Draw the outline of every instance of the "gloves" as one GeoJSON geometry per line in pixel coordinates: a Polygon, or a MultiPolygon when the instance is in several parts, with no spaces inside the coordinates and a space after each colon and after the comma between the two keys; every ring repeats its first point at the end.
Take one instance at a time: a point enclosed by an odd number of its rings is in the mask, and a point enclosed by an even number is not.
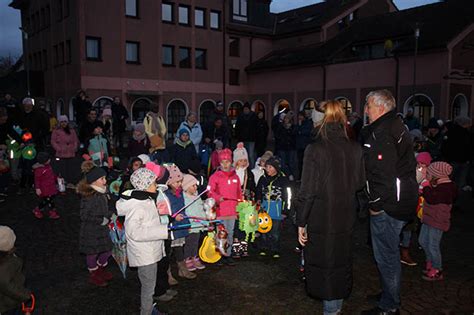
{"type": "Polygon", "coordinates": [[[104,217],[103,218],[103,222],[102,220],[101,226],[104,226],[108,224],[110,220],[108,218],[104,217]]]}

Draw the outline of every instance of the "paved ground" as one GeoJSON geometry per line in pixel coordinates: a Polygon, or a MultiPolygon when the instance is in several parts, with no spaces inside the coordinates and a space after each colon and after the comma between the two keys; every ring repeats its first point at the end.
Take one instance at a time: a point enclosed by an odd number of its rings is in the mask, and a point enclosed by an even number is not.
{"type": "MultiPolygon", "coordinates": [[[[35,292],[38,302],[38,314],[137,314],[139,305],[139,286],[136,270],[128,270],[128,280],[122,279],[118,269],[112,261],[111,267],[116,277],[108,288],[97,288],[87,284],[87,271],[85,267],[85,258],[78,253],[79,217],[78,210],[79,198],[70,191],[66,196],[60,196],[57,201],[62,218],[57,221],[35,219],[31,213],[36,201],[33,194],[21,197],[13,196],[0,206],[0,224],[10,225],[17,234],[18,254],[25,259],[28,284],[35,292]]],[[[283,235],[283,254],[280,260],[255,256],[242,260],[234,267],[224,267],[210,266],[199,274],[197,280],[181,280],[178,287],[179,295],[176,300],[159,307],[164,311],[174,314],[202,313],[251,314],[321,314],[321,303],[306,297],[298,269],[299,257],[291,250],[296,241],[294,231],[287,225],[283,235]]],[[[421,267],[403,268],[402,298],[403,314],[474,314],[474,228],[474,207],[469,197],[463,209],[454,213],[452,230],[444,236],[442,246],[446,281],[433,283],[420,280],[421,267]]],[[[355,244],[354,263],[354,287],[351,297],[344,304],[344,314],[356,314],[369,306],[365,300],[365,295],[376,293],[379,287],[377,271],[370,250],[366,245],[367,222],[361,221],[357,227],[354,239],[355,244]]],[[[424,254],[414,245],[413,252],[416,260],[422,263],[424,254]]]]}

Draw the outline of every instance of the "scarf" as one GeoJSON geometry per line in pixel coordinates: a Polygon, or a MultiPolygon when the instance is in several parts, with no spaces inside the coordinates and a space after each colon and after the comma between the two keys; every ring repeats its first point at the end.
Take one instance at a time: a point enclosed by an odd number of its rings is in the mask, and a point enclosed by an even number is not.
{"type": "Polygon", "coordinates": [[[151,120],[151,133],[155,135],[157,135],[164,136],[164,132],[162,127],[163,125],[163,118],[158,114],[160,113],[155,113],[150,111],[147,115],[149,120],[150,118],[151,120]]]}
{"type": "Polygon", "coordinates": [[[186,148],[190,143],[191,145],[191,140],[189,140],[185,142],[181,141],[181,140],[179,137],[176,141],[176,145],[177,144],[183,147],[184,148],[186,148]]]}
{"type": "Polygon", "coordinates": [[[94,185],[91,184],[90,186],[96,191],[102,194],[105,194],[107,189],[107,187],[101,187],[94,185]]]}
{"type": "MultiPolygon", "coordinates": [[[[147,139],[146,138],[146,133],[142,133],[141,136],[139,136],[137,137],[134,132],[132,136],[135,141],[140,142],[147,139]]],[[[146,141],[145,140],[145,143],[146,145],[146,141]]]]}
{"type": "Polygon", "coordinates": [[[241,185],[244,186],[244,183],[246,175],[246,168],[236,168],[236,174],[238,175],[241,185]]]}

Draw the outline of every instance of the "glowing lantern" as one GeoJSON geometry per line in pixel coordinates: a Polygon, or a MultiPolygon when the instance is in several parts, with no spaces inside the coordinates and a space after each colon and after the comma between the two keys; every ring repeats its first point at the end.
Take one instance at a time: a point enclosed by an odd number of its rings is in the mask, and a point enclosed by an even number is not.
{"type": "Polygon", "coordinates": [[[27,146],[22,150],[22,157],[27,160],[31,160],[35,158],[36,156],[36,149],[31,145],[27,146]]]}
{"type": "Polygon", "coordinates": [[[28,142],[28,141],[32,140],[33,137],[31,133],[29,132],[25,132],[22,136],[23,143],[24,142],[28,142]]]}
{"type": "Polygon", "coordinates": [[[267,212],[261,211],[263,212],[259,212],[258,217],[259,222],[258,226],[258,232],[262,233],[263,234],[268,233],[272,228],[272,220],[270,216],[269,216],[267,212]]]}

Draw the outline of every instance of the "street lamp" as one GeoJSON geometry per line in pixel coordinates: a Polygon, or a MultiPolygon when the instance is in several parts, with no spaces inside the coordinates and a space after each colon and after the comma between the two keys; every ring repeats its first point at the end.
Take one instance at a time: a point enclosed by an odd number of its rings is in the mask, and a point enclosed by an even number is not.
{"type": "Polygon", "coordinates": [[[22,33],[25,44],[25,50],[23,55],[24,55],[25,68],[27,77],[27,96],[30,97],[30,85],[29,60],[28,56],[29,52],[28,37],[28,32],[24,29],[21,27],[19,27],[22,33]]]}

